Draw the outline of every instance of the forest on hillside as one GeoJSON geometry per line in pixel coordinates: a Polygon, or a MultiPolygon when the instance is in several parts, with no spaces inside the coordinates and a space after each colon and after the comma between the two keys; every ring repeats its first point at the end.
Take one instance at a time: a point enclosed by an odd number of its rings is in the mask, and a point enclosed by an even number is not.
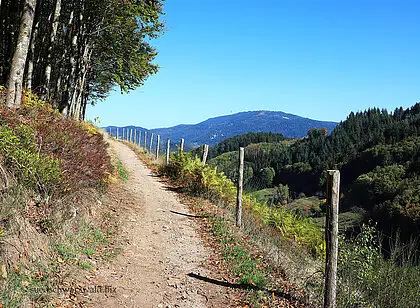
{"type": "Polygon", "coordinates": [[[312,196],[325,197],[325,170],[338,168],[341,172],[341,200],[340,211],[344,212],[355,208],[364,210],[367,219],[372,219],[377,222],[379,228],[389,234],[399,231],[404,239],[417,234],[420,228],[420,102],[408,109],[398,108],[391,113],[384,109],[372,108],[362,112],[350,113],[346,120],[340,123],[329,135],[326,129],[311,129],[304,139],[289,140],[279,135],[253,133],[230,138],[210,149],[209,153],[212,158],[209,163],[221,170],[235,182],[237,175],[237,150],[240,146],[245,147],[245,180],[246,189],[251,192],[275,187],[274,192],[282,197],[276,200],[275,205],[280,206],[293,199],[304,196],[312,196]]]}
{"type": "Polygon", "coordinates": [[[0,5],[0,85],[7,87],[7,95],[5,101],[8,107],[20,107],[22,100],[22,89],[29,89],[64,115],[77,119],[84,119],[86,105],[105,98],[114,87],[119,87],[123,93],[143,85],[148,76],[157,72],[158,67],[153,61],[157,53],[150,43],[151,39],[156,38],[163,30],[163,24],[160,18],[163,13],[163,4],[161,0],[122,1],[116,0],[73,0],[69,1],[57,0],[1,0],[0,5]]]}

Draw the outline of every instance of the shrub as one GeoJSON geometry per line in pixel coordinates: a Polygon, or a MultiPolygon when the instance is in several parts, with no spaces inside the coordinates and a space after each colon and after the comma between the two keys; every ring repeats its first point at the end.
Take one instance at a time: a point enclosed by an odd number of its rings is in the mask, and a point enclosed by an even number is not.
{"type": "MultiPolygon", "coordinates": [[[[71,119],[63,119],[61,114],[29,92],[26,92],[20,109],[15,110],[0,106],[0,125],[12,130],[16,138],[12,138],[16,144],[21,144],[21,147],[40,157],[38,169],[45,167],[41,178],[43,183],[55,178],[55,173],[50,170],[49,163],[58,164],[62,174],[59,185],[54,192],[61,193],[71,190],[77,190],[83,187],[95,186],[104,181],[109,173],[110,167],[110,160],[106,150],[106,146],[103,137],[92,124],[71,119]]],[[[13,169],[22,171],[26,169],[16,164],[13,169]]],[[[5,160],[13,161],[10,153],[4,156],[5,160]]],[[[35,157],[31,157],[34,161],[36,161],[35,157]]]]}
{"type": "Polygon", "coordinates": [[[9,171],[15,175],[23,184],[48,194],[60,180],[61,174],[59,166],[60,162],[59,159],[55,159],[46,155],[40,155],[34,132],[29,126],[22,124],[18,124],[13,129],[0,122],[0,163],[3,163],[9,171]]]}
{"type": "Polygon", "coordinates": [[[412,243],[408,245],[404,245],[397,241],[394,243],[389,260],[385,259],[381,253],[381,239],[374,227],[364,225],[359,235],[352,240],[340,236],[339,243],[338,274],[338,307],[418,307],[420,304],[420,299],[418,295],[420,292],[420,286],[418,282],[418,278],[420,274],[420,267],[416,265],[416,245],[412,243]]]}
{"type": "MultiPolygon", "coordinates": [[[[176,153],[172,157],[169,165],[161,167],[160,172],[165,175],[169,176],[175,183],[185,188],[189,193],[200,194],[228,205],[235,205],[237,191],[235,186],[230,179],[225,176],[223,172],[218,172],[217,169],[210,166],[204,166],[197,156],[192,157],[191,153],[176,153]]],[[[314,255],[322,255],[325,250],[325,243],[323,238],[323,234],[318,226],[306,219],[297,216],[283,208],[271,208],[266,204],[257,202],[243,195],[243,204],[245,209],[249,215],[253,215],[256,219],[262,221],[265,225],[273,227],[280,231],[286,237],[294,240],[300,245],[308,247],[314,255]]]]}
{"type": "Polygon", "coordinates": [[[260,218],[264,225],[271,226],[278,230],[285,237],[294,241],[299,245],[307,247],[313,255],[320,257],[324,256],[325,250],[325,244],[323,232],[316,224],[307,218],[301,217],[282,207],[271,207],[266,204],[257,202],[256,201],[245,198],[245,203],[248,203],[251,210],[254,215],[260,218]]]}

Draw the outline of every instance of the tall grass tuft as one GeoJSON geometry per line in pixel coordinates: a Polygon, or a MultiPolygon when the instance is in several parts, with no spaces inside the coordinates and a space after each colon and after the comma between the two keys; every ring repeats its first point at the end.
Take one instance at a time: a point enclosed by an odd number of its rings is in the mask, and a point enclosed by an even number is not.
{"type": "Polygon", "coordinates": [[[338,307],[420,307],[420,267],[417,260],[418,256],[417,246],[415,242],[404,244],[399,241],[397,237],[392,246],[390,253],[389,258],[383,256],[381,249],[383,239],[378,235],[374,227],[364,225],[360,234],[353,239],[348,239],[340,238],[338,273],[339,278],[338,291],[338,307]]]}

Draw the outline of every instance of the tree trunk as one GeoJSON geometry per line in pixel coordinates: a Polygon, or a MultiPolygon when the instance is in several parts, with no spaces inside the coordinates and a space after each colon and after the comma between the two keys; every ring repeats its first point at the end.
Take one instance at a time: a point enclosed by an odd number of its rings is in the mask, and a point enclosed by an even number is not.
{"type": "Polygon", "coordinates": [[[36,22],[32,35],[32,37],[30,41],[30,51],[28,63],[28,67],[26,79],[26,88],[28,89],[32,89],[32,83],[34,66],[35,50],[35,43],[39,25],[39,22],[36,22]]]}
{"type": "Polygon", "coordinates": [[[86,75],[88,71],[87,65],[90,59],[91,55],[90,49],[88,45],[85,45],[83,55],[79,60],[78,70],[78,76],[76,80],[72,97],[70,99],[70,107],[69,116],[76,119],[80,119],[81,118],[82,102],[82,98],[84,93],[85,87],[86,75]]]}
{"type": "Polygon", "coordinates": [[[49,98],[50,100],[50,86],[52,63],[51,65],[52,58],[51,60],[53,48],[54,45],[58,27],[60,14],[61,10],[61,0],[56,0],[55,10],[54,13],[53,18],[52,29],[50,37],[50,44],[48,48],[47,60],[47,64],[45,70],[45,81],[44,85],[45,91],[45,95],[44,99],[48,100],[49,98]]]}
{"type": "MultiPolygon", "coordinates": [[[[67,45],[67,41],[71,41],[72,39],[71,31],[67,31],[64,37],[64,50],[61,57],[59,66],[59,72],[56,85],[55,92],[56,93],[55,102],[56,108],[62,113],[65,118],[68,114],[69,102],[68,93],[69,87],[69,81],[70,75],[68,69],[67,70],[68,62],[65,60],[68,59],[69,50],[72,46],[71,44],[67,45]]],[[[74,10],[72,10],[69,15],[69,19],[67,23],[67,29],[71,29],[73,26],[74,14],[74,10]]]]}
{"type": "Polygon", "coordinates": [[[9,78],[8,81],[8,93],[6,101],[7,106],[11,108],[17,108],[21,105],[22,87],[25,67],[29,46],[32,28],[35,12],[36,0],[26,0],[24,6],[23,14],[21,19],[19,35],[17,45],[13,55],[9,78]]]}
{"type": "Polygon", "coordinates": [[[80,74],[79,70],[80,66],[80,42],[82,42],[81,32],[82,28],[83,18],[83,8],[81,8],[79,14],[77,29],[74,34],[72,38],[71,45],[71,52],[70,61],[71,69],[70,74],[68,80],[68,87],[67,106],[68,116],[74,117],[75,111],[79,108],[76,105],[77,89],[78,91],[77,85],[79,81],[80,74]]]}
{"type": "Polygon", "coordinates": [[[86,100],[84,99],[86,96],[86,77],[88,73],[88,66],[91,58],[92,52],[92,50],[89,51],[89,47],[87,46],[86,45],[83,60],[83,66],[82,71],[83,77],[82,75],[81,81],[79,85],[79,92],[76,101],[79,108],[79,110],[78,114],[73,115],[69,115],[80,120],[84,120],[84,111],[86,108],[86,100]]]}

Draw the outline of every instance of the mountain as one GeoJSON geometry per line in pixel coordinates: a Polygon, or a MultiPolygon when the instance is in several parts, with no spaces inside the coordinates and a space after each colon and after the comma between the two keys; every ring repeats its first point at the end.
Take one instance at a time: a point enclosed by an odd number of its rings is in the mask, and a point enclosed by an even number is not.
{"type": "Polygon", "coordinates": [[[152,133],[161,135],[162,141],[169,137],[174,142],[178,142],[181,138],[185,138],[185,144],[187,148],[196,147],[205,144],[212,146],[228,138],[250,132],[269,132],[282,134],[286,137],[304,137],[311,128],[326,128],[330,133],[338,123],[322,121],[318,121],[278,111],[250,111],[248,112],[242,112],[234,114],[211,118],[200,123],[191,125],[179,125],[167,128],[161,128],[148,130],[148,134],[152,133]]]}
{"type": "Polygon", "coordinates": [[[366,218],[375,221],[378,228],[389,236],[394,236],[397,231],[401,239],[407,241],[420,230],[420,102],[409,108],[397,108],[390,114],[386,109],[372,108],[362,112],[352,112],[327,136],[323,130],[311,130],[306,137],[291,143],[279,142],[270,135],[272,142],[263,136],[244,135],[229,139],[208,150],[218,156],[208,160],[209,165],[216,167],[232,180],[237,180],[238,145],[245,146],[245,154],[244,189],[249,190],[258,190],[286,185],[292,196],[325,196],[325,170],[334,169],[340,170],[340,212],[355,210],[359,213],[365,213],[366,218]],[[263,141],[258,143],[258,138],[263,141]]]}

